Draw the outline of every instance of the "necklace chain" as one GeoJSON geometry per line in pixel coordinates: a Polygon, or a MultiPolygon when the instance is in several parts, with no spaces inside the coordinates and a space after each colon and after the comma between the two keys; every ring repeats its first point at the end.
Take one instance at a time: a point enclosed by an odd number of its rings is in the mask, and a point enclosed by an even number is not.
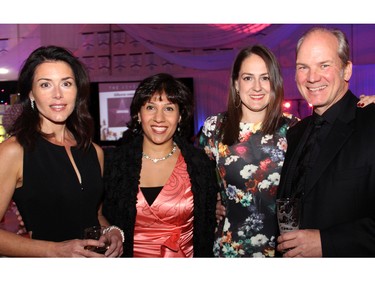
{"type": "Polygon", "coordinates": [[[150,160],[154,163],[159,163],[157,162],[165,160],[169,158],[174,154],[177,149],[177,146],[175,142],[173,142],[173,147],[170,153],[167,155],[161,158],[153,158],[149,156],[143,152],[142,153],[143,158],[150,160]]]}

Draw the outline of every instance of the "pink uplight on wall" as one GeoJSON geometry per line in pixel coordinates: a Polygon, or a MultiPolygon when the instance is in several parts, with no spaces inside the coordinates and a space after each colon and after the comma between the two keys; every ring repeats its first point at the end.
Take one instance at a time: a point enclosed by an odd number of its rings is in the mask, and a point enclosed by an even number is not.
{"type": "Polygon", "coordinates": [[[261,31],[267,27],[271,25],[269,24],[214,24],[210,25],[213,26],[221,30],[223,30],[238,33],[255,34],[261,31]]]}
{"type": "Polygon", "coordinates": [[[308,103],[303,99],[295,99],[291,100],[285,100],[283,103],[283,111],[294,115],[300,118],[303,118],[307,116],[312,114],[312,105],[308,103]]]}

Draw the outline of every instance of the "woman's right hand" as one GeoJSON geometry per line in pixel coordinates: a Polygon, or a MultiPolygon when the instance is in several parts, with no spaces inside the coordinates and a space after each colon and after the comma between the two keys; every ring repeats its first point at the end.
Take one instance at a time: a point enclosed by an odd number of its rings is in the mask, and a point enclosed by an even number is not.
{"type": "Polygon", "coordinates": [[[224,218],[226,214],[226,209],[224,205],[222,204],[220,192],[219,194],[218,192],[217,197],[216,210],[216,214],[217,224],[219,224],[224,218]]]}
{"type": "Polygon", "coordinates": [[[123,252],[122,243],[121,239],[118,239],[117,235],[112,235],[110,238],[110,244],[107,249],[106,253],[101,254],[88,249],[91,245],[92,248],[101,247],[107,247],[108,244],[105,243],[105,239],[101,239],[97,240],[93,239],[85,239],[81,240],[77,239],[60,242],[56,243],[53,250],[56,254],[52,256],[63,257],[102,257],[100,258],[109,257],[120,257],[123,252]]]}
{"type": "Polygon", "coordinates": [[[105,257],[105,255],[97,253],[86,248],[90,246],[95,247],[104,247],[105,243],[101,241],[92,239],[86,239],[82,240],[78,239],[70,240],[60,242],[54,242],[52,246],[47,251],[47,256],[52,257],[105,257]]]}
{"type": "MultiPolygon", "coordinates": [[[[86,249],[87,246],[91,246],[98,247],[104,246],[104,242],[90,239],[81,240],[77,239],[54,243],[53,251],[47,254],[56,257],[105,257],[105,254],[99,254],[90,250],[86,249]]],[[[32,231],[28,232],[25,227],[22,217],[17,208],[16,204],[12,201],[12,209],[16,216],[19,223],[19,229],[16,234],[26,237],[32,238],[32,231]]],[[[121,256],[122,252],[122,243],[117,243],[115,247],[111,247],[110,256],[111,257],[121,256]]]]}
{"type": "Polygon", "coordinates": [[[22,217],[14,201],[13,203],[12,201],[11,205],[11,209],[14,213],[16,216],[19,223],[19,225],[18,229],[16,233],[19,235],[20,235],[31,238],[32,234],[32,231],[28,232],[26,228],[22,217]]]}

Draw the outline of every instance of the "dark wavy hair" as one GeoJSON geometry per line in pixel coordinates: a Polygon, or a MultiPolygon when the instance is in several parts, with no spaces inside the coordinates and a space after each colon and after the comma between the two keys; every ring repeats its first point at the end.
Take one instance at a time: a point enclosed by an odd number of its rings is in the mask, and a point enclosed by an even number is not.
{"type": "Polygon", "coordinates": [[[70,116],[66,119],[66,126],[73,134],[77,142],[77,147],[86,149],[91,142],[94,131],[94,125],[92,117],[89,112],[88,106],[90,95],[90,83],[89,76],[85,67],[70,51],[62,47],[52,46],[43,46],[34,50],[24,62],[19,74],[18,83],[18,90],[20,97],[20,101],[22,105],[22,112],[10,129],[9,134],[15,136],[20,144],[27,149],[33,147],[36,139],[39,135],[46,137],[51,136],[41,132],[41,128],[39,112],[37,108],[32,109],[30,103],[29,94],[32,89],[33,82],[36,68],[42,63],[52,61],[61,61],[67,63],[72,69],[77,87],[77,96],[74,110],[70,116]]]}
{"type": "Polygon", "coordinates": [[[263,134],[273,134],[279,126],[283,115],[282,108],[282,104],[284,97],[283,80],[279,64],[274,54],[265,46],[257,44],[259,45],[248,46],[242,49],[236,57],[232,68],[229,93],[227,105],[226,119],[220,133],[223,137],[223,144],[231,145],[238,141],[239,133],[239,125],[243,114],[241,106],[235,106],[240,104],[240,98],[236,91],[235,84],[238,79],[242,64],[245,59],[252,55],[258,55],[265,62],[269,75],[271,90],[269,104],[266,110],[266,114],[261,129],[263,134]]]}
{"type": "Polygon", "coordinates": [[[165,92],[167,99],[172,103],[178,105],[181,117],[179,124],[179,129],[174,133],[180,136],[187,137],[190,129],[192,116],[193,116],[193,98],[191,92],[187,86],[176,78],[169,74],[163,73],[159,73],[146,78],[142,81],[141,81],[136,90],[130,107],[131,121],[127,123],[128,128],[132,131],[133,134],[142,134],[142,128],[138,121],[138,114],[140,111],[142,106],[152,98],[156,94],[160,95],[165,92]]]}

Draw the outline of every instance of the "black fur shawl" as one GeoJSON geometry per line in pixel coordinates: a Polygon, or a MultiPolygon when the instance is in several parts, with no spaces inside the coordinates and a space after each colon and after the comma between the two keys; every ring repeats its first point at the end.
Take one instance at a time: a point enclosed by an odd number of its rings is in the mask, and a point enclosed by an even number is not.
{"type": "MultiPolygon", "coordinates": [[[[138,189],[142,159],[142,148],[143,136],[138,136],[110,151],[106,151],[104,174],[105,190],[105,196],[103,206],[103,213],[110,223],[119,227],[124,230],[125,235],[124,250],[124,256],[129,257],[133,256],[133,245],[134,229],[136,213],[136,201],[138,189]]],[[[214,233],[216,225],[215,211],[216,201],[216,194],[219,189],[218,187],[214,161],[209,160],[204,151],[198,149],[180,137],[175,137],[174,139],[180,149],[185,160],[192,185],[192,191],[194,198],[194,226],[193,235],[194,257],[209,257],[213,256],[213,249],[214,233]]]]}

